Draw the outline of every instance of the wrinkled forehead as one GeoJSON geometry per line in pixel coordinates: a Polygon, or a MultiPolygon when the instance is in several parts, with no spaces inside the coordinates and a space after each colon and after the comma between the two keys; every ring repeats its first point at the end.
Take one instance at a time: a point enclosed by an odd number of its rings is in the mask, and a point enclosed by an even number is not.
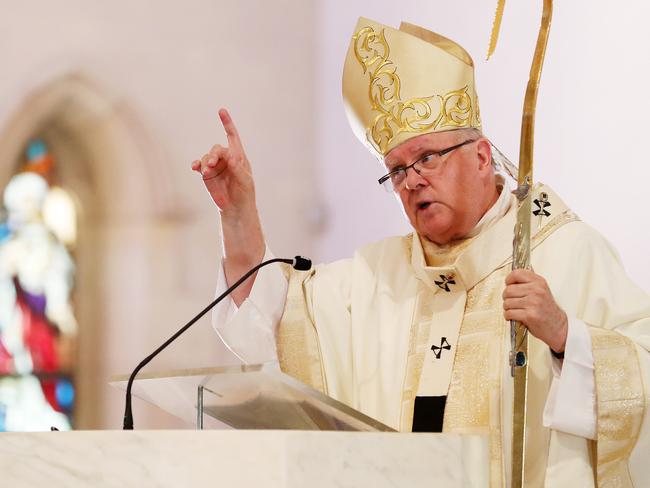
{"type": "Polygon", "coordinates": [[[457,129],[420,135],[407,140],[389,151],[383,160],[383,164],[388,167],[394,166],[409,161],[427,151],[439,151],[463,141],[469,134],[470,129],[457,129]]]}

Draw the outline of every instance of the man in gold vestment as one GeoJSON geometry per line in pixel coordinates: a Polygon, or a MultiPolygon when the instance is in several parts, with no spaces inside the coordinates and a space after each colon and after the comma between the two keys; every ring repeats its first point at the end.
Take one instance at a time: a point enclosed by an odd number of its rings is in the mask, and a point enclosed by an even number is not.
{"type": "MultiPolygon", "coordinates": [[[[386,174],[378,183],[397,195],[414,230],[411,235],[388,238],[360,249],[353,258],[319,266],[307,273],[267,268],[233,293],[231,302],[214,311],[215,328],[231,350],[247,363],[278,360],[284,371],[400,431],[435,431],[489,435],[491,487],[508,485],[512,420],[512,383],[508,364],[510,320],[519,320],[530,330],[527,435],[526,486],[641,486],[650,476],[650,467],[643,461],[650,448],[650,425],[645,414],[650,382],[650,298],[627,278],[617,256],[606,241],[568,209],[552,189],[540,184],[533,189],[532,270],[510,271],[516,203],[507,186],[513,170],[482,134],[472,59],[459,44],[409,23],[393,29],[362,17],[353,33],[342,76],[345,105],[353,131],[386,166],[386,174]]],[[[219,112],[228,138],[228,147],[216,146],[193,164],[220,211],[225,251],[219,287],[224,288],[268,255],[256,207],[253,179],[240,137],[227,111],[219,112]]]]}

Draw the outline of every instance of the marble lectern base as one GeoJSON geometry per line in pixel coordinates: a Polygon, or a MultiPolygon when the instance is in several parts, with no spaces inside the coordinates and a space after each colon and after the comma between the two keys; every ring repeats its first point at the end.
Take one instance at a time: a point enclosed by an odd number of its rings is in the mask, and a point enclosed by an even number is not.
{"type": "Polygon", "coordinates": [[[145,487],[222,486],[279,488],[362,487],[487,487],[488,450],[485,437],[429,434],[287,431],[232,431],[94,431],[0,434],[0,473],[2,486],[11,487],[41,486],[54,487],[145,487]]]}

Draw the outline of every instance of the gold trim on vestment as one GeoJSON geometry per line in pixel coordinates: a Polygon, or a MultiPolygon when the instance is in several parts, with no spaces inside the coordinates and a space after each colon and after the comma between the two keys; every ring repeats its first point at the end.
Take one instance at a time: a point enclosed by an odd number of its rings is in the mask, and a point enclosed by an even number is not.
{"type": "Polygon", "coordinates": [[[506,277],[510,270],[504,266],[489,275],[468,292],[467,302],[458,342],[444,416],[443,432],[463,434],[488,434],[490,466],[489,470],[490,486],[504,486],[503,445],[501,426],[501,385],[504,351],[505,320],[503,316],[501,295],[506,277]]]}
{"type": "Polygon", "coordinates": [[[305,272],[297,272],[289,268],[288,277],[289,286],[284,313],[278,327],[276,339],[278,358],[282,371],[317,390],[327,394],[327,384],[322,365],[320,347],[316,328],[307,306],[308,301],[303,288],[304,282],[313,275],[315,271],[305,272]]]}
{"type": "Polygon", "coordinates": [[[549,222],[536,233],[534,237],[532,246],[533,248],[538,245],[559,228],[567,223],[581,220],[573,211],[566,210],[552,218],[550,222],[549,222]]]}
{"type": "Polygon", "coordinates": [[[429,346],[430,326],[435,295],[427,286],[421,285],[419,291],[415,312],[410,332],[409,347],[402,399],[400,426],[400,431],[407,432],[412,431],[415,398],[419,388],[419,383],[422,372],[424,359],[429,346]]]}
{"type": "Polygon", "coordinates": [[[594,359],[597,403],[597,482],[599,487],[633,487],[628,465],[629,458],[640,432],[646,405],[639,361],[635,344],[628,338],[617,332],[600,328],[590,327],[594,359]]]}

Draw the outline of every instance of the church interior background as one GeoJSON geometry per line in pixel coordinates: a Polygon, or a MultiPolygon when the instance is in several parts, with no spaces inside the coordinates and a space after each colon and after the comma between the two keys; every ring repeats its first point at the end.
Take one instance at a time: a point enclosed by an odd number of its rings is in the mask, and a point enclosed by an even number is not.
{"type": "MultiPolygon", "coordinates": [[[[232,110],[256,175],[258,203],[268,242],[276,255],[306,254],[317,262],[343,258],[360,245],[390,234],[409,232],[397,203],[375,184],[382,170],[350,132],[341,103],[340,78],[350,32],[360,15],[396,26],[402,19],[424,25],[465,45],[475,60],[485,134],[516,162],[522,99],[541,6],[508,5],[498,51],[488,64],[484,60],[495,1],[468,5],[439,1],[372,2],[261,0],[228,3],[205,0],[89,3],[78,0],[9,2],[0,0],[0,94],[0,367],[0,430],[120,428],[123,393],[108,386],[110,376],[126,373],[213,297],[220,252],[218,214],[189,164],[216,143],[226,142],[215,113],[222,105],[232,110]]],[[[649,43],[650,32],[642,25],[650,13],[650,6],[637,1],[620,12],[584,0],[557,3],[538,108],[536,148],[536,178],[550,184],[583,219],[607,236],[617,248],[632,278],[650,292],[649,230],[645,183],[650,175],[644,129],[650,102],[643,94],[650,81],[650,61],[642,49],[649,43]]],[[[235,363],[205,319],[148,367],[151,371],[235,363]]],[[[185,427],[167,415],[138,401],[140,428],[185,427]]]]}

